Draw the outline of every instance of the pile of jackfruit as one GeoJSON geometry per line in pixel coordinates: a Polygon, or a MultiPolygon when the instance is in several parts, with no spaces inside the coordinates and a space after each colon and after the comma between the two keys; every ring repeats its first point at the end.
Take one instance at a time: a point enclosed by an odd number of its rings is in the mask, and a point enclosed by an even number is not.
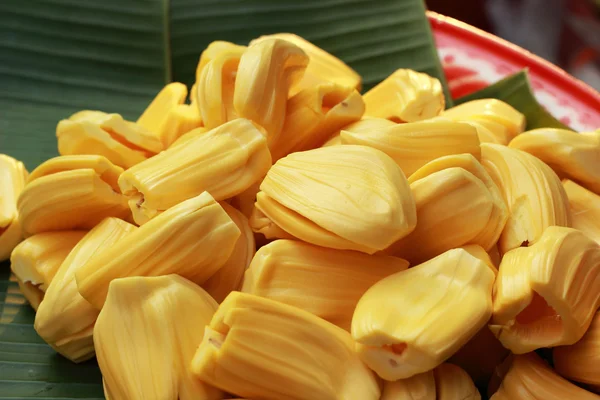
{"type": "Polygon", "coordinates": [[[493,400],[600,399],[600,383],[600,132],[580,133],[554,129],[525,130],[525,116],[509,105],[494,99],[475,100],[447,110],[439,80],[411,70],[398,70],[362,96],[360,76],[338,59],[294,34],[265,35],[245,46],[215,41],[202,53],[190,95],[182,83],[167,84],[135,122],[107,112],[85,110],[57,123],[58,157],[46,161],[28,174],[22,163],[6,155],[0,156],[0,259],[10,259],[15,279],[36,313],[35,331],[59,353],[77,363],[97,356],[108,400],[209,400],[235,397],[256,400],[454,400],[481,399],[477,387],[488,387],[493,400]],[[551,349],[550,365],[535,350],[551,349]]]}

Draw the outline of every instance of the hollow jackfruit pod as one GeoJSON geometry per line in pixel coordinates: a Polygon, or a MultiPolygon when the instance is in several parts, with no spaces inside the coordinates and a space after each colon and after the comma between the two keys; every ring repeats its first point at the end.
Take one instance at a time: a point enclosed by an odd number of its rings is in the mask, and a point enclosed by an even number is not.
{"type": "MultiPolygon", "coordinates": [[[[380,151],[364,146],[333,146],[291,154],[279,160],[268,172],[261,185],[256,204],[257,209],[282,230],[304,241],[325,247],[346,250],[357,250],[371,254],[384,249],[413,230],[416,224],[416,212],[413,197],[405,177],[392,159],[380,151]]],[[[254,230],[261,229],[253,215],[250,222],[254,230]]]]}
{"type": "Polygon", "coordinates": [[[15,247],[11,255],[11,269],[17,280],[22,292],[33,308],[37,310],[51,282],[54,278],[61,264],[70,252],[86,233],[86,231],[65,231],[63,232],[55,232],[41,233],[28,238],[15,247]]]}
{"type": "MultiPolygon", "coordinates": [[[[246,50],[247,46],[238,45],[230,42],[217,40],[210,43],[204,50],[201,54],[197,65],[195,77],[196,77],[196,84],[200,79],[201,74],[207,64],[214,59],[219,55],[226,52],[237,52],[242,53],[246,50]]],[[[189,96],[193,99],[195,96],[189,96]]]]}
{"type": "Polygon", "coordinates": [[[285,122],[281,133],[271,146],[273,162],[290,153],[312,149],[321,146],[330,136],[343,127],[360,119],[364,112],[364,103],[361,96],[354,88],[337,85],[329,82],[305,89],[290,98],[287,103],[285,122]]]}
{"type": "MultiPolygon", "coordinates": [[[[98,311],[93,307],[79,294],[75,279],[75,272],[92,258],[107,250],[118,241],[135,230],[135,226],[117,218],[106,218],[82,238],[59,266],[53,280],[47,288],[45,297],[37,311],[34,326],[38,334],[59,353],[75,362],[81,362],[93,357],[94,351],[92,334],[98,311]]],[[[30,240],[42,235],[63,235],[62,232],[35,235],[30,240]]]]}
{"type": "Polygon", "coordinates": [[[138,224],[143,224],[165,210],[185,200],[207,191],[218,201],[232,197],[242,192],[266,174],[271,165],[271,160],[264,136],[248,119],[237,119],[196,137],[181,146],[173,146],[158,155],[127,170],[120,177],[118,182],[122,191],[129,199],[129,205],[138,224]]]}
{"type": "Polygon", "coordinates": [[[98,362],[104,379],[104,386],[107,397],[114,400],[122,399],[135,400],[213,400],[222,399],[224,395],[221,391],[201,381],[192,375],[189,366],[195,351],[202,339],[202,333],[217,308],[217,304],[203,289],[176,274],[157,277],[133,277],[118,279],[111,283],[105,307],[98,316],[93,335],[98,362]]]}
{"type": "Polygon", "coordinates": [[[23,163],[7,155],[0,154],[0,262],[9,258],[12,251],[22,239],[21,227],[18,216],[17,201],[27,182],[28,173],[23,163]]]}
{"type": "Polygon", "coordinates": [[[588,328],[596,311],[600,305],[600,246],[580,232],[572,228],[556,227],[548,227],[536,243],[526,248],[514,249],[505,254],[502,260],[498,277],[495,284],[494,310],[490,328],[503,344],[515,354],[523,354],[539,348],[573,344],[581,338],[588,328]]]}
{"type": "Polygon", "coordinates": [[[476,129],[469,124],[438,119],[438,120],[399,124],[389,127],[358,132],[341,131],[342,144],[366,145],[381,150],[392,158],[400,167],[407,177],[427,163],[437,158],[448,155],[468,153],[480,159],[480,144],[476,129]]]}
{"type": "Polygon", "coordinates": [[[301,80],[291,88],[290,95],[294,95],[302,90],[313,87],[321,83],[330,82],[340,85],[353,88],[360,91],[361,87],[361,78],[359,74],[342,61],[336,57],[301,37],[290,33],[278,33],[259,37],[250,42],[250,45],[269,39],[281,39],[292,43],[301,48],[309,56],[309,63],[301,80]]]}
{"type": "Polygon", "coordinates": [[[572,179],[593,192],[600,195],[600,131],[583,133],[576,132],[564,129],[557,129],[543,128],[525,132],[510,141],[509,147],[522,150],[538,158],[550,166],[560,177],[572,179]]]}
{"type": "Polygon", "coordinates": [[[239,211],[227,203],[222,202],[220,204],[227,214],[237,226],[241,233],[230,256],[220,269],[201,285],[218,303],[221,303],[230,292],[241,289],[244,278],[244,274],[251,262],[256,251],[256,246],[253,232],[246,217],[239,211]]]}
{"type": "Polygon", "coordinates": [[[200,285],[213,275],[228,259],[240,234],[240,230],[223,209],[207,191],[198,196],[183,202],[171,208],[123,238],[101,254],[96,255],[75,271],[79,293],[99,311],[102,307],[106,298],[110,282],[114,279],[131,276],[158,276],[176,273],[200,285]]]}
{"type": "Polygon", "coordinates": [[[341,131],[349,131],[355,133],[369,132],[374,129],[386,128],[397,124],[387,119],[370,117],[364,117],[357,121],[352,123],[342,128],[331,136],[321,147],[324,147],[342,144],[341,131]]]}
{"type": "Polygon", "coordinates": [[[376,282],[394,273],[405,270],[408,266],[408,262],[396,257],[376,255],[371,256],[360,252],[328,249],[293,240],[277,240],[263,247],[258,251],[245,275],[242,291],[288,304],[310,312],[344,329],[349,331],[354,310],[361,296],[376,282]]]}
{"type": "Polygon", "coordinates": [[[384,278],[369,289],[358,302],[352,321],[352,336],[357,343],[357,349],[364,362],[385,380],[403,379],[429,370],[441,364],[474,336],[488,321],[492,311],[492,288],[495,277],[494,271],[482,260],[459,248],[451,250],[420,265],[384,278]]]}
{"type": "Polygon", "coordinates": [[[439,400],[436,396],[436,384],[433,370],[432,370],[407,378],[394,381],[383,381],[382,394],[381,400],[439,400]]]}
{"type": "Polygon", "coordinates": [[[535,243],[541,236],[547,226],[570,226],[571,220],[567,195],[558,177],[551,168],[535,157],[522,151],[495,144],[486,143],[481,145],[482,153],[481,162],[502,194],[509,211],[509,216],[498,242],[500,253],[503,254],[520,246],[535,243]]]}
{"type": "Polygon", "coordinates": [[[492,395],[491,400],[563,400],[567,399],[588,400],[598,400],[598,396],[579,387],[561,377],[533,352],[528,354],[515,356],[509,367],[508,373],[505,376],[498,391],[492,395]]]}
{"type": "Polygon", "coordinates": [[[276,141],[283,127],[286,111],[286,105],[290,87],[300,80],[308,64],[309,60],[305,52],[299,47],[290,42],[279,39],[265,39],[249,46],[241,57],[235,82],[233,105],[239,117],[250,119],[266,130],[267,139],[269,146],[276,141]]]}
{"type": "Polygon", "coordinates": [[[349,333],[303,310],[268,299],[244,293],[233,292],[221,304],[205,331],[203,339],[192,361],[191,368],[193,373],[207,383],[242,397],[270,400],[286,399],[295,400],[334,399],[339,400],[353,398],[364,400],[378,400],[380,395],[379,382],[372,372],[361,362],[354,349],[354,344],[349,333]]]}
{"type": "Polygon", "coordinates": [[[91,229],[106,217],[115,217],[125,219],[132,217],[127,205],[127,199],[118,191],[117,178],[124,171],[119,167],[114,165],[103,156],[93,155],[83,155],[81,156],[59,156],[43,163],[31,173],[29,181],[18,200],[19,217],[23,232],[26,237],[41,232],[66,230],[91,229]]]}
{"type": "Polygon", "coordinates": [[[444,110],[445,100],[442,86],[439,80],[423,73],[406,69],[398,69],[388,77],[364,95],[367,116],[383,118],[398,122],[414,122],[429,119],[437,116],[444,110]]]}
{"type": "Polygon", "coordinates": [[[61,155],[97,155],[104,156],[114,164],[124,168],[128,168],[158,153],[163,150],[163,144],[157,135],[137,124],[123,119],[119,114],[108,114],[103,112],[85,110],[72,115],[69,119],[61,120],[57,126],[56,131],[58,142],[58,150],[61,155]]]}
{"type": "Polygon", "coordinates": [[[572,181],[568,180],[563,180],[562,184],[568,197],[571,216],[572,218],[572,227],[581,231],[593,240],[600,244],[600,196],[592,192],[572,181]]]}

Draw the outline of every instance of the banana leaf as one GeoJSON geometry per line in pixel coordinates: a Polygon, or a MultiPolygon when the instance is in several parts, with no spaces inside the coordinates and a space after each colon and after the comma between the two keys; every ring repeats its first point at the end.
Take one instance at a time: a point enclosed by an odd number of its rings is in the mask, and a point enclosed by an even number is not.
{"type": "MultiPolygon", "coordinates": [[[[241,43],[263,34],[285,31],[299,34],[343,59],[364,77],[364,89],[368,89],[398,68],[412,68],[438,77],[446,87],[422,0],[101,0],[1,0],[0,5],[0,152],[23,160],[30,171],[46,159],[57,155],[55,128],[58,121],[81,109],[93,109],[120,113],[127,119],[135,119],[165,83],[174,80],[191,84],[200,52],[213,40],[218,39],[241,43]]],[[[26,303],[10,273],[8,262],[0,263],[0,399],[100,399],[104,397],[98,367],[94,361],[76,365],[59,356],[37,336],[33,327],[34,313],[26,303]]]]}

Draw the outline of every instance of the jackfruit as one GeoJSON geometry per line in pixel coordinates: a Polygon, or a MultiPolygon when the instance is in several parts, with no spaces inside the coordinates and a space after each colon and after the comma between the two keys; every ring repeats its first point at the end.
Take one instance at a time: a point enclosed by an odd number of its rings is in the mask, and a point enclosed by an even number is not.
{"type": "Polygon", "coordinates": [[[516,356],[509,368],[508,372],[504,378],[499,389],[491,398],[491,400],[564,400],[568,399],[587,400],[598,400],[598,396],[583,389],[562,378],[534,353],[516,356]]]}
{"type": "Polygon", "coordinates": [[[181,136],[171,144],[169,148],[170,148],[183,144],[185,144],[198,137],[201,136],[206,133],[209,132],[209,129],[205,127],[199,127],[189,131],[181,136]]]}
{"type": "Polygon", "coordinates": [[[415,375],[409,378],[393,381],[383,381],[382,396],[380,400],[439,400],[436,396],[436,387],[433,369],[430,371],[415,375]]]}
{"type": "Polygon", "coordinates": [[[588,328],[596,311],[600,306],[600,246],[579,231],[569,228],[552,226],[547,228],[537,242],[529,247],[514,249],[505,254],[500,265],[499,274],[495,284],[494,310],[490,328],[503,345],[516,354],[523,354],[539,348],[573,344],[581,338],[588,328]]]}
{"type": "Polygon", "coordinates": [[[501,255],[520,246],[535,243],[548,226],[570,226],[571,222],[568,199],[559,179],[551,168],[535,157],[522,151],[495,144],[486,143],[481,145],[482,153],[481,163],[490,175],[502,194],[509,211],[509,216],[498,243],[501,255]]]}
{"type": "Polygon", "coordinates": [[[27,182],[28,173],[23,163],[7,155],[0,154],[0,261],[7,260],[15,247],[22,239],[21,227],[18,216],[17,201],[27,182]]]}
{"type": "Polygon", "coordinates": [[[593,240],[600,244],[600,195],[597,195],[572,181],[568,180],[563,180],[562,184],[568,197],[571,216],[572,218],[572,227],[576,229],[580,230],[593,240]]]}
{"type": "Polygon", "coordinates": [[[510,138],[505,132],[506,128],[497,122],[478,119],[460,119],[460,122],[468,123],[470,125],[476,128],[479,140],[482,143],[491,143],[504,145],[508,145],[510,138]]]}
{"type": "Polygon", "coordinates": [[[117,178],[123,172],[122,168],[114,165],[103,156],[93,155],[81,155],[79,156],[60,156],[44,162],[34,170],[18,201],[19,218],[23,233],[27,237],[41,232],[67,230],[91,229],[106,217],[131,218],[131,213],[127,206],[127,199],[118,191],[117,178]]]}
{"type": "Polygon", "coordinates": [[[217,308],[217,304],[203,289],[176,274],[157,277],[131,277],[114,280],[110,285],[106,304],[98,316],[93,335],[98,362],[103,376],[106,397],[115,400],[215,400],[224,398],[224,393],[194,377],[189,368],[194,353],[202,339],[202,332],[217,308]]]}
{"type": "Polygon", "coordinates": [[[258,180],[245,190],[237,195],[229,199],[229,203],[243,214],[245,217],[250,218],[252,214],[255,209],[254,205],[256,201],[257,194],[260,190],[260,186],[264,177],[258,180]]]}
{"type": "MultiPolygon", "coordinates": [[[[384,249],[413,230],[416,224],[416,212],[414,200],[406,179],[393,160],[381,151],[364,146],[348,146],[327,147],[291,154],[279,160],[268,172],[260,187],[256,204],[257,209],[282,230],[304,241],[325,247],[346,250],[357,250],[371,254],[384,249]]],[[[268,224],[259,223],[253,214],[250,221],[255,232],[268,224]]]]}
{"type": "Polygon", "coordinates": [[[435,383],[436,386],[437,400],[481,400],[481,397],[470,376],[464,370],[457,366],[449,363],[444,363],[434,369],[435,383]]]}
{"type": "Polygon", "coordinates": [[[97,155],[106,157],[112,163],[124,168],[128,168],[162,151],[164,147],[160,139],[157,135],[138,124],[125,120],[118,114],[109,114],[99,111],[91,111],[85,110],[72,115],[69,119],[62,120],[57,124],[56,133],[58,144],[58,150],[61,155],[97,155]]]}
{"type": "Polygon", "coordinates": [[[141,225],[172,206],[207,191],[218,201],[232,197],[242,192],[266,174],[271,165],[271,160],[264,136],[251,122],[245,119],[237,119],[201,135],[187,142],[185,146],[173,146],[154,157],[124,172],[120,177],[118,183],[125,196],[129,197],[129,204],[136,222],[141,225]]]}
{"type": "Polygon", "coordinates": [[[408,262],[396,257],[376,255],[370,256],[361,252],[328,249],[293,240],[276,240],[258,250],[249,268],[246,272],[242,291],[294,306],[310,312],[344,329],[349,331],[354,310],[358,301],[368,288],[385,277],[408,268],[408,262]]]}
{"type": "MultiPolygon", "coordinates": [[[[201,74],[207,64],[214,59],[219,55],[226,52],[236,52],[243,53],[247,47],[229,42],[225,41],[218,40],[210,43],[202,53],[201,53],[199,61],[197,65],[195,77],[197,83],[200,79],[201,74]]],[[[194,100],[195,96],[189,96],[194,100]]]]}
{"type": "Polygon", "coordinates": [[[234,109],[239,117],[249,119],[261,126],[266,133],[268,143],[270,147],[278,138],[283,127],[289,90],[295,83],[299,82],[308,64],[309,59],[305,52],[299,47],[290,42],[279,39],[266,39],[250,45],[240,58],[235,84],[233,100],[234,109]]]}
{"type": "Polygon", "coordinates": [[[376,130],[382,128],[386,128],[397,124],[387,119],[379,118],[368,117],[364,117],[357,121],[352,123],[344,127],[331,136],[321,147],[325,147],[334,145],[338,145],[342,144],[341,131],[348,131],[356,133],[368,132],[374,129],[376,130]]]}
{"type": "Polygon", "coordinates": [[[63,232],[51,232],[38,234],[30,237],[15,247],[11,255],[11,269],[15,276],[20,287],[26,289],[22,291],[32,307],[36,310],[61,264],[73,248],[86,233],[85,231],[65,231],[63,232]]]}
{"type": "Polygon", "coordinates": [[[342,61],[336,57],[301,37],[290,33],[280,33],[262,36],[250,42],[250,45],[269,39],[281,39],[292,43],[302,49],[309,56],[309,63],[301,80],[290,89],[290,95],[294,95],[302,90],[316,86],[322,83],[330,82],[340,85],[353,88],[360,92],[361,88],[361,76],[342,61]]]}
{"type": "Polygon", "coordinates": [[[470,153],[478,159],[480,158],[480,144],[476,129],[472,126],[465,123],[441,120],[426,121],[402,124],[359,132],[341,131],[342,144],[351,144],[369,146],[381,150],[392,158],[400,167],[407,177],[427,163],[440,157],[455,154],[470,153]]]}
{"type": "Polygon", "coordinates": [[[354,88],[337,85],[329,82],[305,89],[290,98],[287,103],[286,110],[285,122],[281,133],[271,146],[271,151],[274,162],[290,153],[307,150],[319,147],[338,130],[347,125],[360,119],[364,112],[364,103],[361,96],[354,88]]]}
{"type": "Polygon", "coordinates": [[[191,363],[191,369],[195,376],[209,384],[236,395],[253,399],[276,400],[282,399],[293,400],[347,400],[352,399],[377,400],[381,397],[378,379],[361,361],[355,351],[355,345],[348,332],[303,310],[268,299],[244,293],[232,292],[219,307],[206,329],[200,345],[191,363]]]}
{"type": "Polygon", "coordinates": [[[384,379],[389,380],[404,379],[430,370],[441,364],[472,338],[488,321],[492,312],[492,290],[495,274],[485,262],[463,249],[452,249],[422,264],[384,278],[367,290],[358,303],[352,319],[352,336],[357,343],[357,350],[365,363],[384,379]]]}
{"type": "MultiPolygon", "coordinates": [[[[98,311],[93,307],[79,294],[75,279],[75,272],[91,259],[108,250],[116,243],[137,228],[133,225],[116,218],[106,218],[82,238],[59,266],[53,280],[48,287],[44,299],[37,310],[34,327],[39,335],[59,353],[75,362],[81,362],[93,357],[94,351],[92,334],[98,311]]],[[[37,235],[27,240],[34,239],[42,235],[64,235],[64,232],[37,235]]]]}
{"type": "Polygon", "coordinates": [[[398,122],[414,122],[429,119],[437,116],[444,110],[445,100],[442,86],[439,80],[423,73],[406,69],[398,69],[387,78],[367,92],[364,96],[367,116],[383,118],[398,122]]]}
{"type": "Polygon", "coordinates": [[[232,253],[240,232],[236,225],[222,208],[207,191],[200,195],[185,201],[169,209],[120,240],[108,249],[95,256],[75,271],[75,276],[80,294],[97,309],[101,309],[105,301],[110,282],[114,279],[131,276],[158,276],[176,273],[200,285],[210,278],[225,263],[232,253]]]}
{"type": "Polygon", "coordinates": [[[241,289],[244,278],[244,274],[253,258],[256,251],[256,247],[254,235],[249,225],[248,219],[239,211],[227,203],[222,202],[220,204],[227,214],[237,226],[241,233],[230,256],[222,267],[207,280],[201,286],[220,304],[230,292],[241,289]]]}

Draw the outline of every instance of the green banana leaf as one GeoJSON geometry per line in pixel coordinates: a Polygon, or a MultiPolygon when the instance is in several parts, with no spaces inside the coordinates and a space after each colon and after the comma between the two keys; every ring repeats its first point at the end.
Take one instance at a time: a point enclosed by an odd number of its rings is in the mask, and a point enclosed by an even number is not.
{"type": "Polygon", "coordinates": [[[456,100],[454,104],[458,105],[468,101],[486,98],[495,98],[506,102],[525,115],[527,123],[526,129],[529,130],[539,128],[550,128],[571,129],[554,117],[538,103],[532,91],[529,80],[527,70],[524,70],[505,78],[490,86],[456,100]]]}
{"type": "MultiPolygon", "coordinates": [[[[277,32],[297,33],[343,59],[363,76],[366,90],[398,68],[412,68],[438,77],[446,86],[422,0],[76,0],[1,0],[0,5],[0,151],[22,160],[30,171],[46,159],[57,155],[55,128],[58,121],[81,109],[94,109],[120,113],[126,118],[135,120],[156,93],[170,80],[192,83],[199,55],[209,42],[218,39],[244,44],[259,35],[277,32]]],[[[77,366],[59,356],[37,336],[33,328],[34,314],[10,277],[9,263],[0,263],[0,399],[103,399],[101,376],[94,360],[77,366]]]]}

